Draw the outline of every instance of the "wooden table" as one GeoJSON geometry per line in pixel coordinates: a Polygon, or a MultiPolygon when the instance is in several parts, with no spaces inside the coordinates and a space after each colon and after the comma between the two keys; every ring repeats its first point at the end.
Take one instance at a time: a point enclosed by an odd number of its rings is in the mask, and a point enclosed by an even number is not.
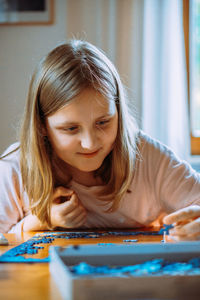
{"type": "MultiPolygon", "coordinates": [[[[36,263],[32,264],[24,263],[0,263],[0,300],[5,300],[62,300],[61,296],[55,284],[51,279],[49,271],[49,263],[36,263]]],[[[57,245],[62,246],[86,244],[107,243],[123,243],[123,239],[138,239],[138,242],[151,242],[160,243],[162,239],[162,236],[129,236],[127,231],[127,237],[123,236],[119,237],[116,236],[112,237],[107,237],[95,239],[56,239],[50,244],[41,244],[45,248],[38,251],[38,254],[30,255],[26,255],[25,257],[43,258],[48,256],[48,252],[49,246],[57,245]]],[[[9,242],[9,246],[0,246],[0,255],[12,248],[26,241],[36,234],[36,232],[27,232],[29,233],[24,233],[19,236],[12,234],[5,234],[5,236],[9,242]]]]}

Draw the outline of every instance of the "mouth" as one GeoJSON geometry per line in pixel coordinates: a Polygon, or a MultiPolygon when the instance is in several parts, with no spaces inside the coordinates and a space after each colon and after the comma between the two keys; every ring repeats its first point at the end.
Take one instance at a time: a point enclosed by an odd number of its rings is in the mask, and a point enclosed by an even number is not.
{"type": "Polygon", "coordinates": [[[89,158],[93,157],[97,155],[100,149],[98,149],[98,150],[94,152],[82,153],[79,152],[78,154],[84,157],[89,158]]]}

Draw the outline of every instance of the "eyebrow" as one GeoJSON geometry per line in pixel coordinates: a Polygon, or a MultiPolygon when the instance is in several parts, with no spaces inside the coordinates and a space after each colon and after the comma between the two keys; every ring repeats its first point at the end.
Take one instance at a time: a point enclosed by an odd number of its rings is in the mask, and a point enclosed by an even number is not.
{"type": "MultiPolygon", "coordinates": [[[[57,128],[65,127],[69,126],[73,126],[79,124],[79,122],[69,121],[66,121],[59,123],[54,126],[57,128]]],[[[104,118],[109,118],[113,116],[115,114],[112,114],[108,113],[108,114],[101,116],[95,119],[96,121],[104,118]]]]}
{"type": "Polygon", "coordinates": [[[74,126],[78,124],[77,122],[72,122],[64,121],[63,123],[55,124],[55,128],[62,128],[63,127],[74,126]]]}

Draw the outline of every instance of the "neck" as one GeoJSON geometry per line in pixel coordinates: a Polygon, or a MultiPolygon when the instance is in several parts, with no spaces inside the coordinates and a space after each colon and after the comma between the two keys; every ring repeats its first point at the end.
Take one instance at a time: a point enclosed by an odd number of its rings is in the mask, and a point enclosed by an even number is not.
{"type": "Polygon", "coordinates": [[[88,172],[81,171],[69,165],[56,156],[55,155],[53,162],[53,168],[56,175],[56,180],[57,180],[59,184],[64,185],[66,184],[66,181],[68,181],[72,179],[76,182],[78,183],[89,187],[90,186],[102,185],[102,181],[100,177],[99,176],[95,176],[95,172],[94,171],[88,172]]]}
{"type": "Polygon", "coordinates": [[[68,169],[71,175],[73,180],[78,183],[89,187],[90,186],[102,185],[102,181],[101,181],[100,177],[95,177],[94,175],[94,171],[88,172],[81,171],[77,169],[70,166],[69,167],[68,169]]]}

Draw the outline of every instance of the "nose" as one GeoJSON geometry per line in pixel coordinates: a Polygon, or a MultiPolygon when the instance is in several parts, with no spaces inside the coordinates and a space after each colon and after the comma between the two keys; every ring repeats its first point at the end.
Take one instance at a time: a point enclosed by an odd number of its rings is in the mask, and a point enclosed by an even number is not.
{"type": "Polygon", "coordinates": [[[86,133],[85,131],[81,138],[81,146],[82,148],[90,150],[92,153],[93,149],[95,152],[97,149],[97,137],[95,131],[87,131],[86,133]]]}

